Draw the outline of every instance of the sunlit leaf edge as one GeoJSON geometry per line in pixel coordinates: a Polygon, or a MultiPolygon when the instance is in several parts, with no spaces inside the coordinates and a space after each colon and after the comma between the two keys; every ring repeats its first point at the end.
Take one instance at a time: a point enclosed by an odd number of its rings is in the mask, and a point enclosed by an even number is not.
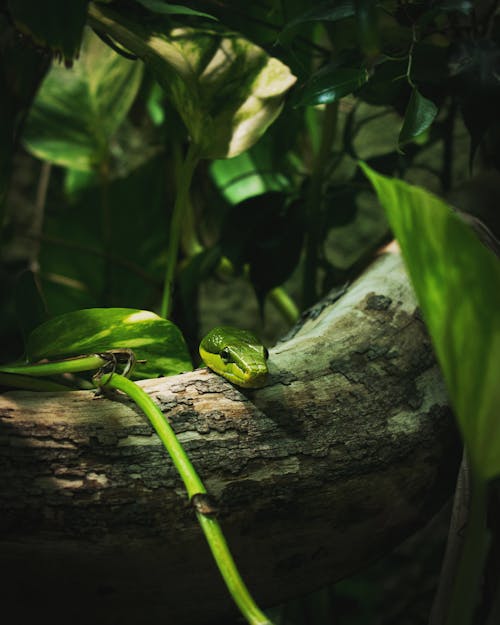
{"type": "Polygon", "coordinates": [[[433,342],[437,357],[444,375],[459,424],[476,471],[486,479],[500,475],[500,334],[500,260],[478,240],[469,227],[464,224],[445,202],[423,189],[382,175],[372,170],[364,163],[359,164],[373,185],[401,248],[406,265],[433,342]],[[428,224],[423,237],[418,224],[422,222],[428,224]]]}

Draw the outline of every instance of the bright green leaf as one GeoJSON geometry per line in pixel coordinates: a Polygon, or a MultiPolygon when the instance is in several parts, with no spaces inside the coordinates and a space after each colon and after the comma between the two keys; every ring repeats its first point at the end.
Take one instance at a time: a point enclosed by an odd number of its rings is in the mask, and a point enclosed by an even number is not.
{"type": "Polygon", "coordinates": [[[113,349],[131,349],[138,360],[147,361],[136,365],[133,372],[135,378],[149,378],[176,374],[192,370],[191,360],[181,332],[173,323],[149,311],[125,308],[95,308],[70,312],[53,318],[39,326],[30,334],[27,346],[27,355],[30,362],[35,362],[44,358],[55,359],[94,353],[100,353],[113,349]]]}
{"type": "Polygon", "coordinates": [[[403,125],[399,137],[398,143],[400,147],[413,140],[424,132],[430,127],[436,116],[438,111],[437,106],[430,100],[421,95],[415,87],[412,92],[405,114],[403,125]]]}
{"type": "Polygon", "coordinates": [[[264,153],[257,149],[259,145],[230,160],[216,160],[211,163],[210,172],[215,183],[227,201],[232,204],[237,204],[250,197],[257,196],[270,191],[283,191],[291,186],[285,175],[272,169],[271,164],[265,163],[269,160],[269,150],[264,153]]]}
{"type": "Polygon", "coordinates": [[[441,200],[423,189],[378,174],[362,163],[362,169],[373,184],[400,246],[440,364],[460,427],[475,468],[485,479],[500,476],[500,260],[479,241],[471,229],[441,200]]]}
{"type": "Polygon", "coordinates": [[[8,8],[16,26],[22,32],[30,36],[39,45],[49,47],[52,51],[70,61],[76,57],[80,48],[83,30],[86,20],[86,15],[88,0],[43,0],[8,0],[8,8]]]}
{"type": "Polygon", "coordinates": [[[359,89],[368,79],[368,74],[365,69],[349,68],[340,68],[328,65],[322,68],[309,79],[297,92],[293,102],[294,106],[304,106],[322,104],[333,102],[359,89]]]}
{"type": "Polygon", "coordinates": [[[90,21],[95,28],[107,34],[143,59],[155,75],[183,120],[201,158],[227,158],[235,156],[252,146],[281,112],[285,94],[296,80],[287,67],[277,59],[269,56],[263,49],[236,35],[221,34],[215,30],[198,30],[186,28],[176,28],[166,32],[164,26],[148,22],[142,24],[127,18],[124,14],[93,4],[89,8],[90,21]]]}
{"type": "Polygon", "coordinates": [[[94,170],[107,155],[111,138],[125,118],[134,100],[141,82],[143,67],[142,63],[128,60],[116,53],[95,35],[89,31],[84,39],[81,56],[71,70],[55,65],[46,77],[36,98],[26,124],[23,138],[28,149],[36,156],[56,164],[84,171],[94,170]]]}

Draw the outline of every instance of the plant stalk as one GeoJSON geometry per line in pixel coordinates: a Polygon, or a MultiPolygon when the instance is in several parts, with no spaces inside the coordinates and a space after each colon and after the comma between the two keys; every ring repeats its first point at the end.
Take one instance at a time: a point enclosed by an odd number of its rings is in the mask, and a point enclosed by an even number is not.
{"type": "Polygon", "coordinates": [[[297,322],[300,316],[299,310],[294,301],[282,287],[276,287],[269,292],[268,297],[285,320],[291,325],[297,322]]]}
{"type": "Polygon", "coordinates": [[[194,171],[199,160],[196,148],[194,144],[190,144],[184,161],[179,171],[177,192],[170,224],[165,275],[162,300],[160,310],[160,316],[167,319],[170,315],[172,306],[172,293],[175,270],[177,262],[182,223],[182,219],[189,206],[189,190],[194,171]]]}
{"type": "Polygon", "coordinates": [[[338,102],[332,102],[325,106],[321,141],[314,165],[307,200],[306,215],[308,227],[306,238],[306,244],[303,280],[303,298],[302,307],[306,308],[314,304],[317,299],[316,278],[317,278],[318,252],[322,228],[321,220],[322,212],[322,192],[326,168],[336,133],[338,116],[338,102]]]}

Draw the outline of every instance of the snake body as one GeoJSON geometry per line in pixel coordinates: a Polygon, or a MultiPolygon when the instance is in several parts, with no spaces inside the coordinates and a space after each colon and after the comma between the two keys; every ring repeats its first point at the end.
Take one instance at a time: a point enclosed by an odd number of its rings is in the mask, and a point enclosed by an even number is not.
{"type": "Polygon", "coordinates": [[[234,384],[246,388],[259,388],[265,384],[268,373],[267,361],[268,355],[267,349],[251,332],[227,326],[220,326],[211,330],[202,340],[199,346],[200,356],[208,367],[234,384]]]}

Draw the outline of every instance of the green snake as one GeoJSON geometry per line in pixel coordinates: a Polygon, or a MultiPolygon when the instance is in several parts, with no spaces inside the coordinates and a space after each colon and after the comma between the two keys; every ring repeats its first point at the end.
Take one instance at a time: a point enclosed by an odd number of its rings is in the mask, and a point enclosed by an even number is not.
{"type": "MultiPolygon", "coordinates": [[[[220,326],[211,330],[202,340],[199,346],[199,350],[202,360],[208,367],[234,384],[246,388],[259,388],[265,384],[268,373],[267,361],[268,351],[264,346],[251,332],[227,326],[220,326]]],[[[49,361],[40,364],[34,363],[19,365],[0,367],[0,382],[16,384],[20,379],[23,389],[29,383],[32,390],[48,390],[47,385],[52,383],[42,384],[42,388],[29,377],[25,379],[8,376],[43,376],[85,371],[93,368],[97,369],[106,362],[106,355],[113,355],[117,358],[122,357],[131,350],[110,349],[103,353],[82,355],[61,360],[49,361]]],[[[69,390],[66,386],[52,384],[52,390],[69,390]]],[[[130,367],[130,362],[126,369],[130,367]]]]}
{"type": "Polygon", "coordinates": [[[246,388],[259,388],[265,384],[268,372],[267,362],[268,354],[267,350],[264,346],[251,332],[227,326],[220,326],[211,330],[202,340],[199,346],[200,355],[203,361],[208,367],[234,384],[246,388]]]}

